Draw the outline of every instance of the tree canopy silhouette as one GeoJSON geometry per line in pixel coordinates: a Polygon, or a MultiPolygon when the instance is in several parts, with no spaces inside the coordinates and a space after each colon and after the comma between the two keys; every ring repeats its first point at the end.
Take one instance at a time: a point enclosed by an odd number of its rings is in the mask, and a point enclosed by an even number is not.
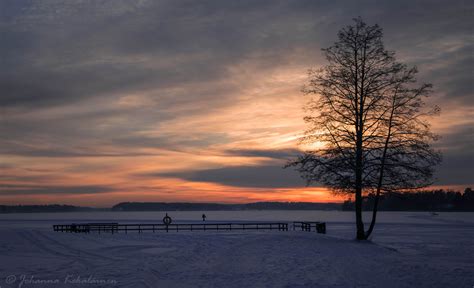
{"type": "Polygon", "coordinates": [[[296,167],[308,184],[319,182],[338,192],[355,194],[357,239],[362,240],[368,238],[372,232],[376,221],[378,199],[381,193],[392,191],[418,189],[430,185],[436,164],[440,163],[441,155],[430,146],[430,142],[438,138],[430,132],[429,117],[439,113],[439,107],[426,107],[424,100],[431,92],[431,84],[416,85],[416,67],[411,67],[396,61],[394,52],[385,49],[382,40],[382,29],[377,25],[370,26],[363,22],[361,18],[356,18],[353,26],[348,26],[339,31],[337,40],[331,47],[322,50],[329,64],[322,68],[309,71],[309,84],[302,90],[307,94],[316,94],[305,108],[308,114],[304,119],[310,125],[301,142],[319,148],[309,150],[287,165],[296,167]],[[362,198],[370,192],[376,195],[369,229],[365,231],[362,215],[362,198]]]}

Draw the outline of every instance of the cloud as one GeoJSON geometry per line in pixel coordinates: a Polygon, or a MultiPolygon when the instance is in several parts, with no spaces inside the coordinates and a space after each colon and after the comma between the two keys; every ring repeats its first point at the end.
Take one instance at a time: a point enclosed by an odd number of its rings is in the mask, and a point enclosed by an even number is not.
{"type": "Polygon", "coordinates": [[[225,153],[233,156],[246,157],[260,157],[273,158],[279,160],[287,160],[293,158],[301,153],[301,151],[297,149],[278,149],[274,150],[254,149],[234,149],[230,150],[226,150],[225,153]]]}
{"type": "Polygon", "coordinates": [[[142,176],[153,177],[170,177],[179,178],[190,181],[203,182],[211,182],[229,186],[244,187],[274,188],[301,187],[305,186],[304,180],[299,177],[298,173],[290,169],[285,169],[281,166],[246,166],[226,167],[214,169],[165,173],[154,173],[142,175],[142,176]]]}
{"type": "MultiPolygon", "coordinates": [[[[369,23],[378,23],[384,29],[386,47],[397,52],[399,60],[420,67],[420,81],[433,82],[436,93],[430,101],[450,110],[452,116],[458,109],[469,110],[474,105],[472,91],[472,12],[474,3],[466,1],[387,1],[383,2],[365,1],[197,1],[107,0],[93,3],[86,1],[20,1],[2,1],[0,21],[2,68],[0,78],[0,156],[11,177],[28,177],[21,168],[41,166],[38,157],[48,158],[43,166],[60,166],[64,163],[81,169],[81,179],[95,178],[98,170],[117,181],[143,171],[186,171],[173,176],[191,181],[206,181],[242,187],[288,187],[304,185],[293,171],[280,169],[279,165],[299,152],[295,140],[304,128],[301,107],[306,100],[300,93],[307,69],[326,64],[319,50],[333,43],[340,28],[351,23],[353,17],[361,16],[369,23]],[[113,167],[121,167],[120,175],[114,174],[113,167]]],[[[444,137],[440,145],[445,152],[444,163],[440,170],[442,183],[469,182],[470,164],[461,159],[472,159],[472,121],[466,120],[469,115],[458,115],[442,122],[444,137]]],[[[58,180],[74,178],[69,170],[58,176],[58,180]]],[[[32,185],[41,184],[39,180],[22,178],[25,184],[32,185]]]]}
{"type": "Polygon", "coordinates": [[[442,185],[472,185],[474,181],[473,180],[474,170],[472,167],[472,163],[474,163],[474,153],[466,155],[461,155],[453,153],[448,152],[443,155],[443,161],[440,166],[436,172],[436,176],[438,179],[435,184],[442,185]]]}
{"type": "Polygon", "coordinates": [[[471,148],[474,147],[474,126],[470,124],[463,125],[453,125],[448,133],[445,134],[438,144],[437,142],[435,146],[443,151],[443,160],[436,173],[438,180],[435,184],[444,185],[472,185],[473,181],[474,169],[472,164],[474,163],[474,150],[471,148]]]}
{"type": "Polygon", "coordinates": [[[88,194],[93,194],[111,192],[115,189],[107,186],[94,185],[74,186],[54,186],[20,185],[0,184],[0,196],[17,195],[34,195],[57,194],[73,194],[77,195],[88,194]]]}
{"type": "Polygon", "coordinates": [[[159,154],[153,153],[144,153],[122,152],[119,153],[115,152],[105,152],[83,151],[79,151],[72,149],[66,149],[62,148],[56,149],[52,148],[48,149],[44,149],[25,146],[10,147],[10,151],[4,147],[0,147],[0,154],[5,154],[9,155],[31,157],[62,158],[67,157],[67,158],[78,157],[126,157],[149,156],[154,156],[159,154]]]}

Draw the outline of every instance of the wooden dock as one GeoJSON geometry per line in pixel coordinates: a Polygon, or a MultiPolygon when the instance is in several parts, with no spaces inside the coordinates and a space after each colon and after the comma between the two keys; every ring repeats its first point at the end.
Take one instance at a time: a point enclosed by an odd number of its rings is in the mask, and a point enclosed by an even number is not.
{"type": "Polygon", "coordinates": [[[136,232],[140,233],[148,231],[155,232],[163,231],[167,232],[174,231],[222,231],[245,230],[269,230],[288,231],[288,223],[278,222],[257,222],[255,223],[241,222],[227,223],[179,223],[166,225],[164,224],[130,224],[108,223],[78,223],[53,225],[53,230],[57,232],[80,233],[88,233],[92,232],[103,233],[120,233],[136,232]]]}

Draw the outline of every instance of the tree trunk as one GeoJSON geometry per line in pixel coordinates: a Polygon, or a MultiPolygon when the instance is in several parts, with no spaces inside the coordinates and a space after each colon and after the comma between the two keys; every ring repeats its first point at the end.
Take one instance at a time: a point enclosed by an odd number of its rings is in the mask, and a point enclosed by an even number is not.
{"type": "Polygon", "coordinates": [[[356,169],[355,198],[355,206],[356,218],[357,236],[357,240],[365,240],[365,234],[364,225],[362,217],[362,138],[362,133],[358,133],[356,149],[356,169]]]}
{"type": "Polygon", "coordinates": [[[383,179],[386,160],[386,156],[391,136],[393,116],[396,108],[395,103],[395,99],[396,94],[395,94],[392,101],[392,107],[388,125],[388,131],[386,139],[384,144],[384,148],[381,161],[381,166],[377,186],[377,190],[376,195],[374,201],[374,205],[372,213],[372,219],[368,230],[365,234],[366,240],[370,236],[374,228],[376,222],[376,218],[378,209],[378,204],[383,183],[383,179]]]}
{"type": "Polygon", "coordinates": [[[364,224],[362,218],[362,193],[361,189],[357,189],[356,191],[355,204],[356,220],[357,234],[357,240],[364,240],[366,239],[365,235],[364,224]]]}
{"type": "Polygon", "coordinates": [[[380,190],[378,189],[375,197],[373,209],[372,214],[372,219],[369,228],[365,234],[365,239],[368,239],[372,232],[374,228],[376,221],[378,203],[380,196],[380,190]]]}
{"type": "MultiPolygon", "coordinates": [[[[365,240],[365,234],[364,225],[362,217],[362,189],[363,161],[363,147],[362,138],[363,120],[362,118],[363,106],[364,105],[360,104],[358,124],[357,126],[356,153],[356,167],[355,172],[356,176],[355,183],[355,202],[356,218],[357,236],[357,240],[365,240]]],[[[362,103],[362,100],[359,101],[362,103]]]]}
{"type": "MultiPolygon", "coordinates": [[[[365,231],[362,216],[362,192],[363,186],[362,182],[363,168],[363,148],[364,110],[364,93],[363,88],[359,86],[361,80],[360,75],[358,59],[359,49],[356,44],[353,52],[355,67],[354,84],[356,113],[356,163],[355,172],[356,176],[355,183],[355,206],[357,235],[356,233],[357,240],[365,240],[365,231]]],[[[362,63],[361,67],[364,67],[364,63],[362,63]]]]}

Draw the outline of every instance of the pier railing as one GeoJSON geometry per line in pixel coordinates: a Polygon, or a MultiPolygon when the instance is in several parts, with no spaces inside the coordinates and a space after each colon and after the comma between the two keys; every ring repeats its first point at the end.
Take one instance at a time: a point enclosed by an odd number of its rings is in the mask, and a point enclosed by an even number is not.
{"type": "Polygon", "coordinates": [[[147,231],[155,232],[160,231],[177,231],[221,231],[244,230],[269,230],[288,231],[288,223],[278,222],[268,222],[248,223],[233,222],[231,223],[179,223],[166,225],[164,224],[129,224],[107,223],[93,223],[65,224],[53,225],[53,230],[57,232],[84,233],[96,232],[114,233],[125,232],[123,233],[134,232],[141,233],[147,231]]]}

